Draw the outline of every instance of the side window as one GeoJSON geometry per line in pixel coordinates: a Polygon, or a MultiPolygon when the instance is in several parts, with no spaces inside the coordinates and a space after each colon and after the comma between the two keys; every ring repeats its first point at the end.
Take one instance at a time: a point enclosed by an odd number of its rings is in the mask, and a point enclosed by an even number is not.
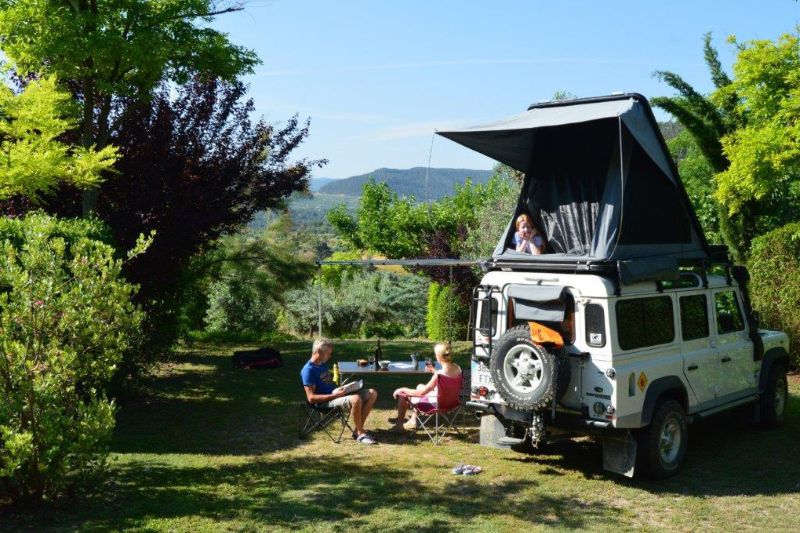
{"type": "Polygon", "coordinates": [[[702,294],[695,295],[680,297],[680,311],[682,335],[684,341],[708,337],[709,333],[707,303],[706,296],[702,294]]]}
{"type": "Polygon", "coordinates": [[[716,293],[714,298],[715,302],[715,306],[717,327],[717,333],[724,334],[744,330],[744,322],[735,292],[732,290],[716,293]]]}
{"type": "Polygon", "coordinates": [[[618,340],[621,349],[628,350],[668,343],[674,339],[674,321],[672,306],[672,299],[668,296],[631,299],[618,301],[615,306],[616,312],[618,340]]]}

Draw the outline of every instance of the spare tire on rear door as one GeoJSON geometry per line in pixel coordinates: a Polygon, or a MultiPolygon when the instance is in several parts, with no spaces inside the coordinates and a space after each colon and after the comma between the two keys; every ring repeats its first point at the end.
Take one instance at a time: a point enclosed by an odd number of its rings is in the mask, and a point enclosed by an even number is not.
{"type": "Polygon", "coordinates": [[[490,369],[493,382],[498,392],[510,407],[521,410],[535,410],[546,406],[550,400],[556,401],[565,390],[569,380],[569,366],[565,357],[559,356],[546,348],[532,342],[529,325],[521,325],[506,331],[498,340],[492,352],[490,363],[490,369]]]}

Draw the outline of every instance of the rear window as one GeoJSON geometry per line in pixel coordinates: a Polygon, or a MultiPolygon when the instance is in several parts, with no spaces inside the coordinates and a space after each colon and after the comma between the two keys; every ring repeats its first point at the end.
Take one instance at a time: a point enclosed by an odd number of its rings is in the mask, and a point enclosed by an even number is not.
{"type": "Polygon", "coordinates": [[[492,329],[489,336],[493,337],[496,335],[498,310],[498,300],[492,297],[488,302],[485,300],[481,301],[479,305],[479,327],[484,334],[492,329]]]}
{"type": "Polygon", "coordinates": [[[671,298],[667,296],[653,297],[622,300],[617,302],[615,308],[616,312],[618,341],[620,348],[624,350],[629,350],[672,342],[675,336],[672,303],[671,298]]]}

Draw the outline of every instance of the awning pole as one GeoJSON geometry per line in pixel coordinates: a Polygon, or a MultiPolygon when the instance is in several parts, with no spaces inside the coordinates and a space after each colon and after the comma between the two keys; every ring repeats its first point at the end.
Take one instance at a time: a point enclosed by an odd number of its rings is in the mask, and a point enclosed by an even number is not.
{"type": "Polygon", "coordinates": [[[318,284],[318,336],[322,337],[323,332],[322,331],[322,274],[321,276],[322,269],[321,265],[319,269],[318,284]]]}

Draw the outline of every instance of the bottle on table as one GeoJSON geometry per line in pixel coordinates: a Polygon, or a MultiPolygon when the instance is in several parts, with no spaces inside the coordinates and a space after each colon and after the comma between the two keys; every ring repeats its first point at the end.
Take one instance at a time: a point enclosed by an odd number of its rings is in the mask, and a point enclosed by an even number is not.
{"type": "Polygon", "coordinates": [[[340,376],[339,371],[338,362],[333,363],[333,382],[338,386],[340,382],[340,376]]]}

